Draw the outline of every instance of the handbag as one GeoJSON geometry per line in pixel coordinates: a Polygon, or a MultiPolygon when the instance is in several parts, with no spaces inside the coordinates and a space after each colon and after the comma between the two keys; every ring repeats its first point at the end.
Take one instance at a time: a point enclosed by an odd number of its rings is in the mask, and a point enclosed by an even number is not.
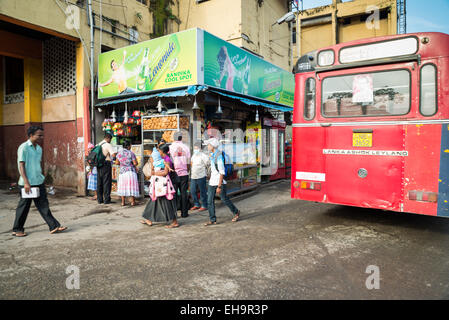
{"type": "Polygon", "coordinates": [[[152,169],[153,169],[150,159],[149,159],[144,166],[142,170],[145,176],[147,177],[151,177],[152,175],[152,169]]]}

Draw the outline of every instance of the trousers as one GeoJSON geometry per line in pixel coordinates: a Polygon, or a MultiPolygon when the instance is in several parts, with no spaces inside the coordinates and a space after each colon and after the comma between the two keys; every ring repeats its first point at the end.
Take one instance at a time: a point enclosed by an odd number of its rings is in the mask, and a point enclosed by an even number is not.
{"type": "Polygon", "coordinates": [[[32,200],[33,201],[40,214],[45,221],[49,227],[50,232],[51,231],[59,227],[60,227],[60,223],[54,218],[50,210],[45,185],[36,186],[31,187],[39,187],[39,192],[40,194],[38,198],[22,198],[21,193],[23,188],[21,185],[20,195],[20,199],[18,205],[16,209],[16,215],[13,228],[13,232],[24,232],[24,227],[30,208],[32,200]]]}

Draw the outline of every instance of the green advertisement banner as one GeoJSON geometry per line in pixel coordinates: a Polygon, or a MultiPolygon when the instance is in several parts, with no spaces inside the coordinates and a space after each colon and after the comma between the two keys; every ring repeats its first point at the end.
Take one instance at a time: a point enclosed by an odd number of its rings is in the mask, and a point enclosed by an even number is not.
{"type": "Polygon", "coordinates": [[[221,88],[226,90],[260,98],[293,107],[294,95],[294,75],[244,50],[206,32],[204,32],[204,84],[215,87],[221,88]]]}
{"type": "Polygon", "coordinates": [[[143,92],[198,84],[197,68],[197,28],[173,34],[100,54],[98,64],[98,99],[143,92]]]}

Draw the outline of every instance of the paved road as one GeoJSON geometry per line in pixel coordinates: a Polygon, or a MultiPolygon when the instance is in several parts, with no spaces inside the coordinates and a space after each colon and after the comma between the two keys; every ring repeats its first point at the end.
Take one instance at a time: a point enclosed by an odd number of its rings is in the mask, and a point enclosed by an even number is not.
{"type": "Polygon", "coordinates": [[[161,225],[147,227],[137,223],[144,207],[120,208],[119,203],[111,205],[96,205],[93,201],[61,192],[49,199],[55,216],[71,229],[67,233],[51,235],[36,211],[31,212],[26,226],[29,237],[15,238],[10,235],[17,196],[0,189],[0,299],[449,299],[449,219],[436,218],[298,201],[289,199],[289,182],[282,182],[265,188],[249,197],[244,197],[234,202],[243,211],[241,222],[231,223],[231,216],[225,207],[220,207],[217,212],[220,225],[208,227],[201,226],[207,219],[207,213],[193,214],[188,219],[181,219],[181,228],[168,230],[161,225]],[[66,289],[66,268],[73,265],[80,270],[80,289],[70,290],[66,289]],[[379,269],[379,289],[368,290],[366,286],[367,277],[374,275],[366,273],[368,265],[379,269]]]}

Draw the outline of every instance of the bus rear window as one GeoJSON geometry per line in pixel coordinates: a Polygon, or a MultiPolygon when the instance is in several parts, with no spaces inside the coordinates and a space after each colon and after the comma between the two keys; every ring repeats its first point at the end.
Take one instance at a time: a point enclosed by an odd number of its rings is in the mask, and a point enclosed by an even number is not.
{"type": "Polygon", "coordinates": [[[325,117],[364,117],[403,115],[407,114],[410,109],[410,80],[411,76],[409,70],[397,70],[393,71],[378,72],[329,77],[322,80],[322,112],[325,117]]]}
{"type": "Polygon", "coordinates": [[[305,95],[304,114],[304,118],[307,120],[313,120],[315,116],[315,79],[313,78],[309,78],[306,80],[305,87],[305,95]]]}
{"type": "Polygon", "coordinates": [[[421,69],[421,75],[420,106],[420,111],[422,115],[426,116],[430,116],[434,115],[437,111],[437,88],[436,84],[437,74],[435,65],[431,64],[426,64],[421,69]]]}

